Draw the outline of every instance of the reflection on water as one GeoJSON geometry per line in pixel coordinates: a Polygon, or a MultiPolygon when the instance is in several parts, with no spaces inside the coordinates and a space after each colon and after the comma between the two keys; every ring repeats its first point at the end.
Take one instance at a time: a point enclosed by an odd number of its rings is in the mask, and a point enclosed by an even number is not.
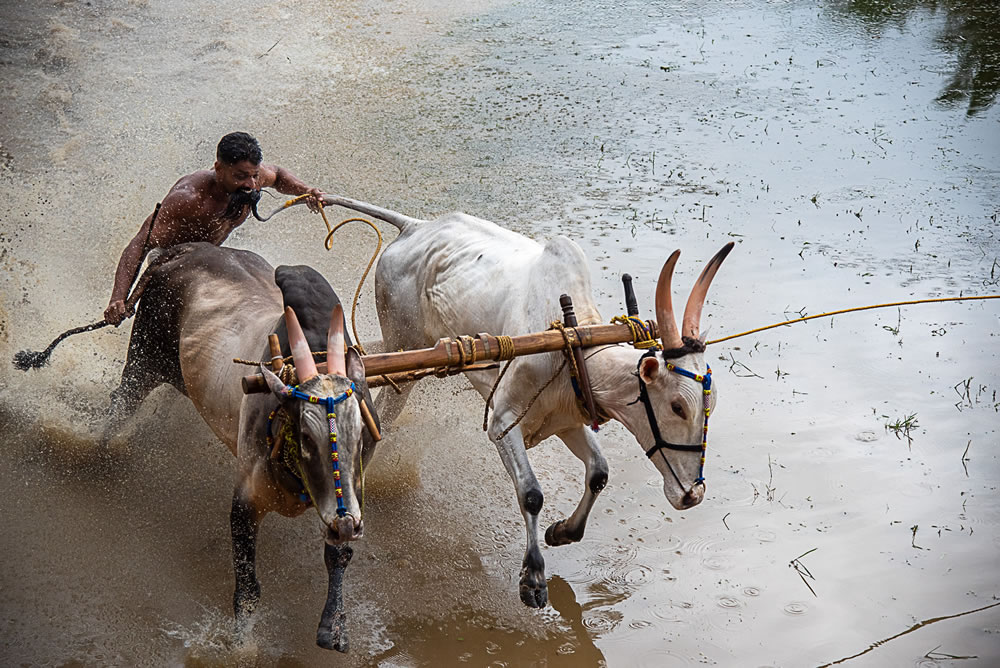
{"type": "Polygon", "coordinates": [[[945,20],[935,42],[954,58],[954,65],[947,82],[937,100],[942,105],[959,107],[967,104],[966,112],[970,117],[985,110],[995,102],[1000,86],[1000,3],[995,0],[850,0],[834,3],[848,16],[858,19],[867,31],[878,37],[888,26],[902,27],[910,16],[919,13],[944,13],[945,20]]]}
{"type": "MultiPolygon", "coordinates": [[[[596,668],[608,665],[604,655],[592,640],[593,630],[584,616],[584,610],[569,584],[557,575],[548,580],[550,604],[559,617],[544,627],[547,637],[543,643],[529,633],[505,626],[472,610],[456,611],[446,619],[426,618],[406,621],[405,630],[407,642],[373,656],[370,665],[399,667],[442,666],[442,657],[454,657],[463,664],[474,666],[514,666],[537,665],[572,668],[596,668]]],[[[405,629],[390,629],[394,636],[405,629]]]]}

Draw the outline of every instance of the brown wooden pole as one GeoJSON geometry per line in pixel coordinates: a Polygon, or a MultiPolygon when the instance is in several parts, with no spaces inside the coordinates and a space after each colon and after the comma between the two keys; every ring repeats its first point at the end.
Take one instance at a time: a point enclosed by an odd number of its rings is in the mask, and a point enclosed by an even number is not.
{"type": "Polygon", "coordinates": [[[382,438],[380,432],[370,411],[364,397],[359,396],[358,401],[364,423],[367,427],[375,442],[379,442],[382,438]]]}
{"type": "MultiPolygon", "coordinates": [[[[579,389],[582,395],[584,403],[592,421],[591,428],[596,430],[599,424],[597,411],[582,350],[580,347],[574,347],[572,353],[574,357],[579,377],[578,379],[579,389]]],[[[572,298],[567,294],[562,294],[559,301],[563,312],[564,326],[569,327],[577,327],[577,320],[573,307],[572,298]]]]}
{"type": "Polygon", "coordinates": [[[281,354],[279,339],[276,333],[271,333],[268,338],[269,351],[271,355],[271,371],[277,375],[283,366],[283,358],[281,354]]]}
{"type": "MultiPolygon", "coordinates": [[[[431,348],[367,355],[362,358],[367,377],[424,369],[461,366],[462,359],[472,359],[468,346],[454,339],[445,338],[440,340],[431,348]],[[465,345],[465,355],[459,353],[459,345],[465,345]]],[[[585,325],[567,329],[567,334],[572,346],[584,348],[619,343],[628,343],[633,340],[630,328],[623,324],[585,325]]],[[[509,337],[514,345],[515,356],[519,356],[558,351],[565,346],[563,336],[557,329],[509,337]]],[[[500,360],[500,347],[497,337],[491,334],[482,333],[471,339],[477,360],[500,360]]],[[[267,391],[266,383],[260,374],[243,377],[242,384],[245,393],[258,393],[267,391]]],[[[326,373],[326,362],[319,362],[317,366],[318,373],[326,373]]],[[[653,337],[659,336],[654,327],[653,337]]]]}

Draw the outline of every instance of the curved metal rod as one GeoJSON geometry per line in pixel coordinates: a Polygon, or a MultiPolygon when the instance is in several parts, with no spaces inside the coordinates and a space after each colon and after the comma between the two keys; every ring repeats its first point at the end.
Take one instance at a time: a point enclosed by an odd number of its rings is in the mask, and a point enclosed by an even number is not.
{"type": "Polygon", "coordinates": [[[263,217],[259,216],[255,210],[253,212],[258,221],[265,222],[269,220],[278,213],[290,207],[301,203],[312,195],[304,194],[288,200],[282,205],[263,217]]]}

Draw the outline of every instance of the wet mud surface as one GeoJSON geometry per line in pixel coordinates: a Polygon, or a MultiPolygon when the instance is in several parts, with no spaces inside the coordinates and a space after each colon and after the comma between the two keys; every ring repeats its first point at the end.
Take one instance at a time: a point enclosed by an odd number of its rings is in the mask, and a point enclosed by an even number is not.
{"type": "MultiPolygon", "coordinates": [[[[661,479],[626,430],[610,424],[600,436],[612,473],[580,544],[544,549],[551,605],[540,611],[523,608],[516,594],[524,531],[510,481],[481,428],[482,402],[464,379],[423,382],[366,479],[366,533],[345,578],[351,654],[330,655],[313,644],[326,586],[321,543],[311,517],[266,519],[257,556],[264,600],[250,640],[240,645],[232,633],[229,519],[234,463],[185,399],[168,387],[155,391],[115,444],[112,458],[98,457],[94,435],[125,356],[128,328],[80,335],[60,345],[47,368],[24,375],[8,364],[15,351],[42,348],[61,330],[101,319],[118,256],[144,217],[180,175],[209,166],[218,136],[242,128],[260,137],[266,160],[290,168],[311,185],[424,218],[460,209],[539,239],[562,233],[580,243],[589,258],[598,304],[606,319],[623,311],[619,275],[632,273],[643,312],[651,315],[655,279],[668,253],[682,248],[675,285],[684,292],[713,252],[732,239],[738,243],[712,287],[702,321],[711,339],[802,316],[855,306],[928,298],[1000,294],[1000,112],[997,108],[1000,15],[990,2],[645,3],[369,2],[204,3],[111,0],[88,3],[1,3],[0,239],[0,421],[3,432],[0,657],[5,665],[382,666],[476,665],[987,666],[1000,662],[998,451],[1000,301],[947,302],[846,314],[762,332],[708,347],[720,398],[710,425],[706,501],[681,514],[663,499],[661,479]]],[[[270,263],[313,264],[348,299],[375,245],[368,227],[345,227],[328,254],[321,220],[295,209],[236,231],[228,244],[261,253],[270,263]]],[[[582,467],[557,440],[529,454],[545,495],[542,528],[572,512],[583,486],[582,467]]],[[[362,291],[358,327],[362,341],[379,338],[370,284],[362,291]]]]}

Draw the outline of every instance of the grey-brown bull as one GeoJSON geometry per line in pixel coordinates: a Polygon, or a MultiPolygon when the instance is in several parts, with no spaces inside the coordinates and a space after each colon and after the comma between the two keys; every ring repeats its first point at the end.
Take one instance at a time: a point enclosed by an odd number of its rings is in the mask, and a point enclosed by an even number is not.
{"type": "Polygon", "coordinates": [[[121,385],[113,394],[106,435],[110,435],[156,385],[168,382],[187,395],[215,434],[237,458],[237,472],[231,514],[235,579],[234,610],[239,628],[244,627],[259,600],[260,586],[255,573],[256,538],[260,521],[272,510],[290,518],[315,507],[325,536],[325,560],[329,576],[328,595],[316,636],[319,646],[347,651],[341,580],[354,551],[349,544],[363,535],[362,510],[359,500],[363,467],[374,451],[374,441],[363,425],[358,401],[370,401],[363,365],[353,348],[345,352],[343,308],[327,282],[310,267],[273,267],[251,252],[198,243],[176,246],[153,267],[137,312],[121,385]],[[243,396],[239,381],[246,368],[232,363],[234,357],[257,359],[267,356],[265,338],[275,330],[293,356],[300,385],[292,389],[264,368],[271,394],[243,396]],[[311,351],[330,350],[328,374],[318,375],[311,351]]]}

